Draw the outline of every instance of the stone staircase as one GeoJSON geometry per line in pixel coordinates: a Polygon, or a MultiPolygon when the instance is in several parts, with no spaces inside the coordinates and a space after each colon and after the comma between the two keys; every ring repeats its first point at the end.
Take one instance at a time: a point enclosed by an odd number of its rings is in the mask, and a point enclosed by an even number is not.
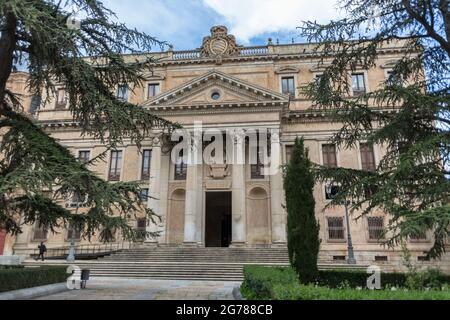
{"type": "MultiPolygon", "coordinates": [[[[125,250],[104,258],[92,261],[76,261],[76,265],[83,269],[87,268],[91,270],[91,277],[137,278],[156,279],[179,280],[239,281],[243,281],[243,266],[248,265],[263,265],[284,266],[289,265],[287,249],[279,248],[263,248],[259,249],[241,248],[141,248],[130,250],[125,250]]],[[[46,261],[45,265],[66,265],[65,261],[46,261]]],[[[30,267],[43,263],[32,261],[27,261],[26,266],[30,267]]]]}

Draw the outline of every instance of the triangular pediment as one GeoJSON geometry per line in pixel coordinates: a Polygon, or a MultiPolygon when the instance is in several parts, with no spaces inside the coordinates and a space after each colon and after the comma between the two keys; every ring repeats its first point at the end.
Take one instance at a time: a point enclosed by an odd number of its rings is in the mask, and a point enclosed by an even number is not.
{"type": "Polygon", "coordinates": [[[165,93],[163,93],[145,102],[144,106],[155,108],[160,107],[169,107],[174,108],[187,106],[216,105],[220,106],[229,105],[255,104],[268,105],[281,105],[289,103],[289,97],[285,95],[258,86],[218,71],[214,70],[204,75],[190,81],[165,93]]]}

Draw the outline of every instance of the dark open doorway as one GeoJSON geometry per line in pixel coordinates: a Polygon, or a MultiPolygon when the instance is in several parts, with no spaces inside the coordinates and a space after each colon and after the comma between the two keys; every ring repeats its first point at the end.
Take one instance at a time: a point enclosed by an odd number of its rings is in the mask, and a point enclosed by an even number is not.
{"type": "Polygon", "coordinates": [[[205,245],[207,247],[229,247],[232,240],[232,222],[231,218],[232,208],[232,201],[231,192],[206,192],[206,202],[205,245]]]}

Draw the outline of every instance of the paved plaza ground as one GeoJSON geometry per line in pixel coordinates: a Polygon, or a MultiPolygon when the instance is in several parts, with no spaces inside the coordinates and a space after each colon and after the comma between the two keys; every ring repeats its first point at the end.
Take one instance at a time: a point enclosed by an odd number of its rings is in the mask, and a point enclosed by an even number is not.
{"type": "Polygon", "coordinates": [[[93,278],[87,283],[87,289],[67,291],[57,294],[41,297],[37,300],[234,300],[232,293],[233,288],[241,286],[239,282],[192,281],[188,280],[156,280],[134,279],[93,278]]]}

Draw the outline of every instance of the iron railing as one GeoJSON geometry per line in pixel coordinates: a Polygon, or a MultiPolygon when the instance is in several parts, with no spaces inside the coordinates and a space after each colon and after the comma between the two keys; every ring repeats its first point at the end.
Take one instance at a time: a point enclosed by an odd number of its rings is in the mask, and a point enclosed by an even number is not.
{"type": "MultiPolygon", "coordinates": [[[[113,243],[95,244],[75,245],[75,259],[93,259],[104,256],[112,254],[120,251],[132,249],[134,243],[128,242],[123,242],[119,243],[113,243]]],[[[70,246],[62,246],[64,247],[47,248],[47,252],[45,254],[45,259],[66,259],[69,253],[70,246]]],[[[36,258],[39,254],[39,249],[35,249],[31,257],[36,258]]]]}

